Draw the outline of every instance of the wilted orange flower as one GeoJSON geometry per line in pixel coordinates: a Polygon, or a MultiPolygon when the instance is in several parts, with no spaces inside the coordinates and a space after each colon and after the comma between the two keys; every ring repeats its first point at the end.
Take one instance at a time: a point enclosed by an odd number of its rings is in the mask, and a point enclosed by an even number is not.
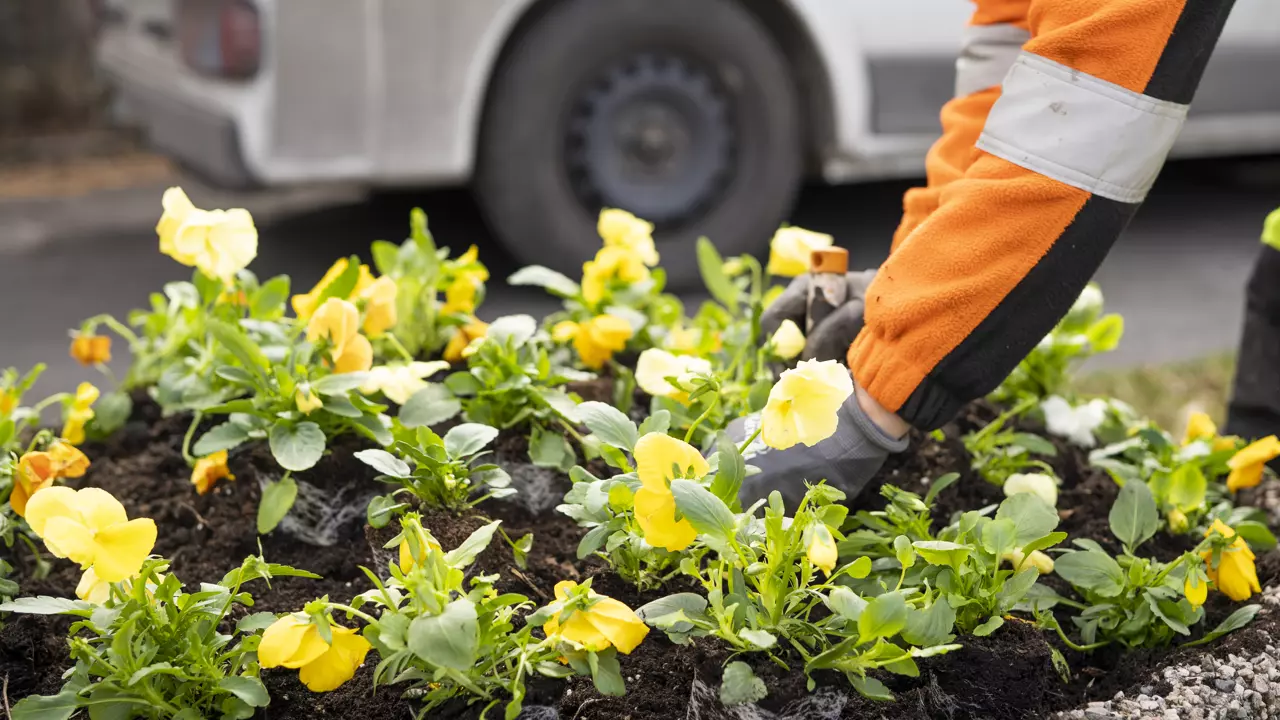
{"type": "Polygon", "coordinates": [[[70,350],[70,356],[85,366],[90,366],[110,362],[111,358],[111,337],[93,334],[76,334],[71,341],[70,350]]]}

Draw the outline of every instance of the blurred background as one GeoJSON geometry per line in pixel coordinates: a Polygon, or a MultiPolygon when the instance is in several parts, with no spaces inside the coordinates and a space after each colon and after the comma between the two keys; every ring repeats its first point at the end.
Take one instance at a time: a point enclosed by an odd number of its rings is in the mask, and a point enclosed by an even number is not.
{"type": "MultiPolygon", "coordinates": [[[[404,239],[410,207],[424,207],[437,242],[460,252],[474,242],[494,275],[481,315],[548,312],[555,304],[541,291],[505,287],[505,276],[531,261],[576,275],[598,246],[593,219],[602,206],[624,207],[656,223],[662,262],[678,285],[698,297],[693,240],[706,234],[726,253],[765,253],[771,232],[783,221],[832,234],[858,267],[873,267],[886,256],[905,190],[921,180],[924,152],[939,131],[938,110],[953,93],[955,59],[972,5],[964,0],[608,0],[0,0],[0,367],[50,364],[38,389],[51,393],[97,375],[67,356],[68,331],[89,315],[108,311],[121,318],[169,280],[189,278],[190,270],[157,253],[155,230],[163,188],[181,184],[199,207],[246,207],[261,229],[258,276],[287,273],[306,290],[340,254],[367,254],[370,241],[404,239]]],[[[1188,400],[1217,412],[1228,384],[1247,280],[1265,215],[1280,201],[1280,2],[1238,0],[1175,153],[1151,196],[1097,275],[1110,309],[1126,315],[1126,336],[1118,351],[1098,361],[1085,382],[1169,415],[1188,400]]]]}

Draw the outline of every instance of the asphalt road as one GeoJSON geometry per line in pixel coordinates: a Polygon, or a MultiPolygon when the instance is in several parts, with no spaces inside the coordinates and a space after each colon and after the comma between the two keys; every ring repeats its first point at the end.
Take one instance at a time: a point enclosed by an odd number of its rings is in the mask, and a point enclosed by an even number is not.
{"type": "MultiPolygon", "coordinates": [[[[1234,347],[1241,323],[1243,288],[1257,250],[1262,219],[1280,203],[1280,160],[1178,163],[1169,167],[1146,204],[1097,274],[1110,309],[1125,314],[1128,332],[1119,350],[1101,364],[1115,366],[1196,357],[1234,347]]],[[[148,223],[129,228],[116,221],[95,232],[92,215],[70,224],[29,216],[17,219],[5,214],[5,201],[0,199],[0,368],[46,362],[50,368],[38,389],[52,392],[97,375],[67,357],[67,332],[87,316],[106,311],[121,317],[169,280],[188,278],[191,272],[156,252],[155,234],[148,223]]],[[[308,289],[335,257],[355,253],[368,257],[368,242],[377,239],[401,240],[406,234],[408,209],[418,203],[426,209],[437,241],[459,252],[476,242],[494,277],[482,314],[492,316],[513,312],[546,313],[555,303],[538,291],[504,287],[501,280],[516,268],[489,235],[474,204],[464,191],[385,195],[260,220],[260,255],[252,267],[262,277],[286,272],[295,278],[295,288],[308,289]]],[[[804,191],[791,222],[835,235],[839,243],[852,249],[852,266],[873,266],[886,256],[906,182],[888,182],[832,188],[812,188],[804,191]]],[[[46,204],[60,220],[85,212],[95,204],[82,198],[46,204]]],[[[149,201],[159,214],[159,192],[149,201]]],[[[201,192],[192,190],[193,199],[202,206],[201,192]]]]}

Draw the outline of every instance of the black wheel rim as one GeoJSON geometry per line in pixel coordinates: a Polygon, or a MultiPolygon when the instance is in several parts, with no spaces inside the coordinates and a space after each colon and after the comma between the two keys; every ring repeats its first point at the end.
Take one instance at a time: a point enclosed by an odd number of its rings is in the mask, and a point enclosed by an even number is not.
{"type": "Polygon", "coordinates": [[[586,212],[594,214],[602,207],[622,207],[668,231],[686,225],[719,200],[733,174],[736,157],[736,123],[727,94],[712,73],[694,60],[672,53],[642,53],[602,69],[572,105],[565,133],[565,157],[570,184],[586,212]]]}

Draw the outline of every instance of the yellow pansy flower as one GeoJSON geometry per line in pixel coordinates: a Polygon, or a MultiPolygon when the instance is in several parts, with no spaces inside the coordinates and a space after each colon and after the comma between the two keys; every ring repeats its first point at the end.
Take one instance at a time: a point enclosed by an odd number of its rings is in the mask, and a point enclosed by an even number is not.
{"type": "Polygon", "coordinates": [[[1234,448],[1237,438],[1219,436],[1217,427],[1207,413],[1197,411],[1190,414],[1184,435],[1183,446],[1188,445],[1198,440],[1204,440],[1210,443],[1211,449],[1215,452],[1234,448]]]}
{"type": "Polygon", "coordinates": [[[51,445],[47,451],[31,451],[22,455],[13,474],[13,485],[9,500],[11,508],[20,517],[24,517],[27,505],[32,495],[51,486],[58,478],[78,478],[83,476],[90,465],[90,460],[79,450],[70,444],[61,442],[51,445]]]}
{"type": "Polygon", "coordinates": [[[111,584],[101,579],[92,567],[84,571],[75,591],[77,598],[97,605],[105,604],[110,598],[110,590],[111,584]]]}
{"type": "Polygon", "coordinates": [[[800,355],[805,347],[806,339],[803,333],[793,320],[788,319],[783,321],[770,339],[769,344],[774,354],[785,360],[790,360],[800,355]]]}
{"type": "MultiPolygon", "coordinates": [[[[629,654],[642,642],[649,632],[647,625],[628,607],[619,601],[597,593],[593,590],[587,590],[590,607],[573,609],[562,624],[560,616],[554,616],[542,626],[548,637],[557,637],[575,644],[586,650],[598,652],[613,647],[623,654],[629,654]]],[[[578,587],[577,583],[568,580],[557,583],[554,589],[557,600],[562,601],[567,600],[571,591],[578,587]]]]}
{"type": "Polygon", "coordinates": [[[674,552],[686,549],[698,534],[686,518],[676,521],[676,504],[668,483],[676,477],[699,478],[709,473],[709,465],[699,451],[691,445],[662,433],[648,433],[637,441],[633,452],[637,474],[642,486],[634,495],[634,513],[648,544],[674,552]]]}
{"type": "Polygon", "coordinates": [[[710,374],[712,367],[708,360],[687,355],[675,355],[654,347],[640,353],[635,370],[635,378],[638,385],[647,393],[656,397],[670,397],[682,402],[687,401],[687,393],[673,386],[666,378],[671,377],[679,378],[687,374],[710,374]]]}
{"type": "Polygon", "coordinates": [[[335,625],[330,627],[332,644],[326,643],[320,635],[318,628],[304,615],[295,614],[282,617],[264,631],[258,650],[258,658],[262,668],[282,667],[299,670],[299,680],[312,692],[328,692],[336,689],[352,678],[371,648],[370,644],[353,629],[335,625]]]}
{"type": "Polygon", "coordinates": [[[235,476],[230,472],[227,464],[228,460],[228,454],[226,450],[220,450],[197,460],[191,475],[191,481],[200,495],[207,494],[219,479],[235,480],[235,476]]]}
{"type": "Polygon", "coordinates": [[[1193,609],[1201,607],[1207,599],[1208,585],[1200,576],[1198,572],[1194,570],[1188,570],[1184,583],[1184,594],[1193,609]]]}
{"type": "Polygon", "coordinates": [[[26,506],[26,519],[32,530],[43,539],[48,549],[57,557],[70,559],[85,569],[93,568],[98,576],[107,582],[118,582],[136,575],[154,546],[157,534],[155,523],[149,518],[128,519],[124,506],[106,491],[92,487],[75,490],[62,485],[44,489],[32,496],[26,506]]]}
{"type": "Polygon", "coordinates": [[[320,397],[313,392],[308,385],[301,385],[295,393],[295,404],[299,412],[308,415],[323,406],[323,402],[320,397]]]}
{"type": "Polygon", "coordinates": [[[428,385],[425,379],[443,370],[447,370],[450,366],[448,362],[442,361],[424,362],[417,361],[406,364],[386,365],[372,368],[368,379],[360,388],[361,392],[367,395],[380,392],[388,399],[401,406],[414,394],[428,385]]]}
{"type": "MultiPolygon", "coordinates": [[[[1261,591],[1255,564],[1255,556],[1243,538],[1237,535],[1230,546],[1220,552],[1220,560],[1216,567],[1212,565],[1213,550],[1207,550],[1202,553],[1207,565],[1207,575],[1219,591],[1236,601],[1246,600],[1255,592],[1261,591]]],[[[1215,519],[1213,524],[1205,533],[1206,538],[1215,532],[1224,537],[1229,537],[1235,534],[1234,529],[1224,523],[1219,519],[1215,519]]]]}
{"type": "Polygon", "coordinates": [[[306,332],[307,339],[312,343],[324,337],[331,342],[330,356],[335,374],[370,370],[372,363],[372,347],[370,341],[359,333],[359,312],[355,305],[348,301],[332,297],[319,307],[309,321],[306,332]]]}
{"type": "Polygon", "coordinates": [[[853,392],[852,376],[847,368],[835,361],[800,361],[796,367],[783,372],[771,390],[761,417],[761,437],[767,445],[776,449],[785,449],[799,443],[811,446],[831,436],[837,428],[839,408],[853,392]]]}
{"type": "Polygon", "coordinates": [[[624,210],[613,208],[606,208],[601,211],[598,220],[598,231],[606,247],[621,247],[635,253],[645,265],[652,267],[658,264],[659,258],[652,235],[654,227],[652,223],[647,222],[624,210]]]}
{"type": "Polygon", "coordinates": [[[578,323],[568,320],[564,320],[557,323],[553,326],[551,334],[554,342],[559,343],[563,343],[568,342],[574,338],[579,331],[579,327],[578,323]]]}
{"type": "Polygon", "coordinates": [[[607,246],[600,249],[593,260],[584,263],[582,289],[584,300],[593,305],[604,299],[610,283],[615,280],[627,284],[634,284],[648,279],[649,273],[640,254],[626,247],[614,246],[607,246]]]}
{"type": "Polygon", "coordinates": [[[464,358],[464,350],[475,340],[486,336],[489,324],[473,318],[471,322],[459,327],[451,338],[443,352],[443,360],[455,364],[461,362],[464,358]]]}
{"type": "Polygon", "coordinates": [[[1025,567],[1024,563],[1036,568],[1039,574],[1044,575],[1052,573],[1055,567],[1053,559],[1048,555],[1038,550],[1034,551],[1028,556],[1019,548],[1002,555],[1001,559],[1007,562],[1014,568],[1020,571],[1025,567]]]}
{"type": "Polygon", "coordinates": [[[420,520],[409,521],[408,515],[402,525],[405,535],[398,547],[398,564],[402,572],[409,573],[417,563],[414,556],[415,548],[410,539],[410,533],[417,540],[416,551],[421,558],[425,558],[425,554],[428,549],[437,552],[441,552],[442,548],[436,539],[421,525],[420,520]]]}
{"type": "Polygon", "coordinates": [[[1189,519],[1183,511],[1177,508],[1173,508],[1168,512],[1167,517],[1169,529],[1172,533],[1181,533],[1186,532],[1189,528],[1189,519]]]}
{"type": "Polygon", "coordinates": [[[586,322],[580,324],[574,338],[574,346],[585,366],[592,369],[600,369],[616,352],[625,348],[627,341],[633,336],[633,331],[629,323],[623,318],[609,314],[597,315],[586,322]]]}
{"type": "Polygon", "coordinates": [[[73,445],[79,445],[85,441],[85,426],[95,415],[91,405],[100,397],[100,392],[92,383],[84,382],[79,385],[73,398],[66,411],[66,418],[61,434],[62,438],[73,445]]]}
{"type": "Polygon", "coordinates": [[[814,566],[820,568],[828,575],[832,573],[838,560],[838,549],[834,538],[829,528],[822,524],[818,524],[813,530],[806,551],[807,558],[814,566]]]}
{"type": "Polygon", "coordinates": [[[111,337],[93,334],[81,334],[77,333],[72,339],[69,351],[71,357],[86,366],[108,363],[111,359],[111,337]]]}
{"type": "Polygon", "coordinates": [[[397,324],[397,302],[398,286],[391,277],[381,276],[357,293],[358,297],[366,301],[363,330],[370,337],[378,337],[397,324]]]}
{"type": "Polygon", "coordinates": [[[834,243],[831,235],[813,232],[799,227],[790,226],[778,229],[771,241],[767,272],[774,276],[794,277],[807,273],[810,268],[812,251],[817,249],[831,247],[834,243]]]}
{"type": "Polygon", "coordinates": [[[1057,484],[1053,477],[1042,473],[1010,474],[1003,487],[1006,498],[1021,493],[1035,494],[1051,507],[1056,507],[1058,496],[1058,489],[1057,484]]]}
{"type": "MultiPolygon", "coordinates": [[[[346,257],[337,259],[324,275],[308,293],[295,295],[291,299],[291,304],[299,319],[305,321],[311,318],[320,303],[320,297],[329,285],[346,272],[350,262],[346,257]]],[[[348,296],[342,299],[348,300],[357,297],[375,282],[372,273],[367,265],[361,264],[358,269],[358,276],[356,286],[348,296]]]]}
{"type": "Polygon", "coordinates": [[[1280,439],[1272,435],[1256,441],[1237,452],[1228,462],[1230,472],[1227,481],[1227,487],[1232,492],[1257,486],[1262,480],[1264,468],[1269,461],[1280,456],[1280,439]]]}
{"type": "Polygon", "coordinates": [[[0,416],[9,416],[17,406],[18,401],[18,397],[15,392],[3,389],[0,389],[0,416]]]}
{"type": "Polygon", "coordinates": [[[195,207],[180,187],[167,189],[162,198],[163,215],[156,228],[160,243],[160,251],[185,265],[195,267],[208,277],[230,284],[238,272],[243,269],[257,256],[258,234],[249,211],[242,209],[204,211],[195,207]]]}

